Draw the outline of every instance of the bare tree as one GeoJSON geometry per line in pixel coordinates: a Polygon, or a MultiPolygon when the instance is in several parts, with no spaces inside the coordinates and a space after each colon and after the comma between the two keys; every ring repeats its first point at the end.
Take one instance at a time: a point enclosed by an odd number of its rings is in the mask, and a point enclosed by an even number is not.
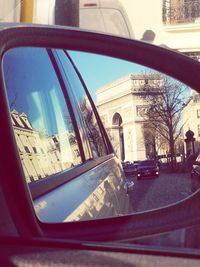
{"type": "Polygon", "coordinates": [[[188,87],[182,83],[170,77],[163,74],[157,73],[153,73],[150,75],[144,75],[145,84],[141,90],[143,93],[141,96],[147,104],[148,108],[146,113],[144,119],[148,124],[149,129],[151,129],[152,133],[158,134],[162,137],[167,141],[169,145],[169,149],[171,165],[172,169],[174,169],[176,161],[175,154],[175,143],[177,139],[180,135],[183,127],[183,124],[181,120],[182,111],[189,102],[191,100],[188,96],[188,87]]]}
{"type": "Polygon", "coordinates": [[[151,123],[147,121],[145,121],[145,122],[143,125],[143,135],[146,151],[146,155],[148,158],[152,158],[157,159],[158,153],[158,151],[164,147],[166,148],[167,142],[165,138],[158,133],[158,131],[156,131],[155,127],[151,125],[151,123]]]}

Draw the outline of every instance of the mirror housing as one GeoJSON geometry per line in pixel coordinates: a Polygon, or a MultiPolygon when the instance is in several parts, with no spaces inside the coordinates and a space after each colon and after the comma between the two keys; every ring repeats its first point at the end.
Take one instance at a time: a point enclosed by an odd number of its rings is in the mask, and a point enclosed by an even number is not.
{"type": "MultiPolygon", "coordinates": [[[[2,130],[0,142],[2,149],[8,151],[5,155],[2,164],[3,170],[1,180],[8,203],[9,207],[14,210],[18,221],[18,228],[20,229],[20,221],[27,226],[27,230],[38,236],[42,235],[46,236],[84,240],[99,240],[104,241],[132,239],[158,233],[170,231],[194,225],[200,223],[200,190],[184,200],[163,208],[146,212],[129,215],[121,217],[90,221],[88,222],[80,222],[49,224],[39,222],[35,215],[30,198],[28,188],[23,178],[23,172],[20,166],[16,147],[12,129],[3,78],[1,69],[0,86],[0,99],[2,99],[2,104],[0,110],[2,117],[0,121],[0,126],[2,130]],[[9,145],[5,140],[9,139],[9,145]],[[13,180],[13,172],[16,176],[13,180]],[[6,167],[9,161],[9,168],[6,167]]],[[[66,49],[100,54],[135,62],[162,72],[175,78],[181,81],[200,92],[200,64],[189,58],[166,49],[149,44],[133,40],[102,34],[98,34],[77,29],[72,29],[63,27],[29,26],[15,26],[1,30],[0,49],[1,59],[6,51],[11,48],[27,46],[38,47],[46,47],[66,49]]]]}

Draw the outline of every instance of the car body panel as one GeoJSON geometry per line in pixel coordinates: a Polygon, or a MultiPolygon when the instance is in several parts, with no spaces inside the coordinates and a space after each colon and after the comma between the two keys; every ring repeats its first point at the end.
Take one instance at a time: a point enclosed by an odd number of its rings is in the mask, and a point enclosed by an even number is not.
{"type": "Polygon", "coordinates": [[[199,255],[196,249],[196,255],[192,254],[191,249],[185,250],[177,248],[174,252],[169,249],[160,247],[152,248],[148,246],[130,245],[114,245],[103,243],[97,243],[85,242],[81,245],[72,243],[65,241],[59,241],[48,239],[43,242],[39,240],[31,240],[33,241],[25,240],[21,241],[16,239],[5,239],[1,239],[0,248],[1,249],[0,260],[2,266],[24,266],[24,264],[31,266],[70,266],[75,267],[108,266],[112,267],[121,266],[125,266],[129,267],[134,266],[155,267],[159,261],[159,267],[172,266],[177,266],[186,267],[190,266],[195,267],[199,267],[199,255]]]}
{"type": "Polygon", "coordinates": [[[129,213],[129,205],[128,188],[122,168],[114,153],[112,147],[97,115],[97,111],[88,95],[86,87],[76,69],[75,65],[70,60],[66,51],[40,48],[17,48],[4,55],[3,68],[13,128],[24,174],[34,201],[34,208],[39,219],[44,222],[57,222],[87,220],[92,219],[113,217],[129,213]],[[9,82],[11,78],[7,69],[11,68],[15,73],[15,84],[9,82]],[[34,86],[30,86],[29,81],[34,76],[34,86]],[[51,76],[51,79],[46,79],[46,73],[51,76]],[[19,64],[27,67],[18,69],[19,64]],[[26,80],[21,79],[25,74],[26,80]],[[41,73],[43,68],[45,73],[41,73]],[[20,98],[15,97],[20,94],[20,98]],[[32,68],[33,64],[36,69],[32,68]]]}
{"type": "Polygon", "coordinates": [[[125,181],[119,161],[114,157],[109,160],[73,179],[53,190],[39,197],[34,200],[34,205],[37,215],[41,221],[49,222],[74,221],[113,217],[129,213],[129,198],[127,194],[127,190],[125,181]]]}

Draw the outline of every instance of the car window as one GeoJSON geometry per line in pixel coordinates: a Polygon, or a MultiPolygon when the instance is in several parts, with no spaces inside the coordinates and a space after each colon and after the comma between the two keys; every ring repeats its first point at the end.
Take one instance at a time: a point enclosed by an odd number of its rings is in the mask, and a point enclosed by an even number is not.
{"type": "Polygon", "coordinates": [[[104,140],[100,127],[90,101],[80,80],[77,75],[77,74],[71,64],[69,64],[69,59],[64,51],[60,50],[57,50],[56,52],[63,67],[64,73],[72,89],[71,91],[74,104],[79,112],[80,116],[83,120],[84,125],[83,128],[85,129],[87,138],[89,142],[91,150],[92,150],[92,154],[94,158],[104,156],[108,154],[109,153],[105,143],[106,140],[104,140]]]}
{"type": "Polygon", "coordinates": [[[81,153],[76,134],[69,110],[58,79],[46,49],[36,48],[15,48],[4,57],[4,64],[5,78],[10,109],[11,118],[20,157],[26,179],[28,183],[72,168],[82,163],[81,153]]]}

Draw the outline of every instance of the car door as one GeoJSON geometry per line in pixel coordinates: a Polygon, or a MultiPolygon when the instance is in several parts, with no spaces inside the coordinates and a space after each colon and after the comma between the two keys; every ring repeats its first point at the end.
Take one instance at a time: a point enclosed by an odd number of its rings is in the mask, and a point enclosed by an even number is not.
{"type": "Polygon", "coordinates": [[[116,157],[98,117],[94,107],[67,53],[62,50],[38,48],[17,48],[5,56],[4,65],[6,76],[10,113],[20,159],[25,179],[29,186],[36,214],[41,221],[46,222],[76,221],[90,219],[110,217],[122,214],[126,214],[129,209],[129,200],[126,189],[125,181],[120,162],[116,157]],[[21,68],[14,67],[12,66],[21,66],[21,68]],[[14,72],[15,76],[11,79],[14,72]],[[37,53],[37,61],[35,56],[37,53]]]}

